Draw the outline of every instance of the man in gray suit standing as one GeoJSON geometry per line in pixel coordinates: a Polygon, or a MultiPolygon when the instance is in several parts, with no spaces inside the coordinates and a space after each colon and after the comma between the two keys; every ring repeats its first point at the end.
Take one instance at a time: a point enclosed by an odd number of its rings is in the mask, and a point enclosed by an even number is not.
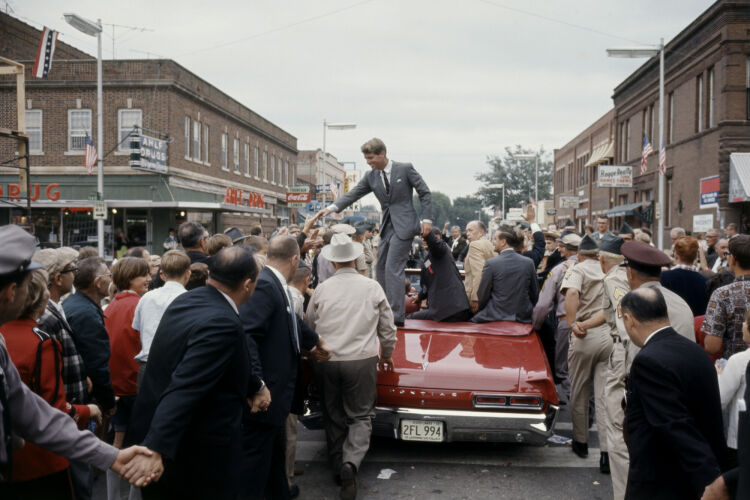
{"type": "Polygon", "coordinates": [[[394,320],[397,326],[403,326],[405,317],[405,301],[404,288],[406,263],[414,236],[421,232],[420,222],[412,202],[413,190],[418,192],[423,216],[422,225],[429,229],[432,225],[431,193],[421,176],[410,163],[393,162],[386,157],[386,147],[382,140],[373,137],[360,148],[371,169],[352,190],[321,211],[318,215],[325,216],[342,210],[369,193],[374,193],[381,205],[382,214],[377,266],[377,279],[383,288],[394,315],[394,320]]]}

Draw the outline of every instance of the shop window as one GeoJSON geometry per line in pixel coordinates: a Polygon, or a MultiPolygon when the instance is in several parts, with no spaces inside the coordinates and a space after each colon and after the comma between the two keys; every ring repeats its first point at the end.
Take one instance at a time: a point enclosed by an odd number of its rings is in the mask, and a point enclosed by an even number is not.
{"type": "Polygon", "coordinates": [[[235,174],[240,172],[240,168],[239,145],[239,141],[236,137],[233,141],[233,162],[235,174]]]}
{"type": "MultiPolygon", "coordinates": [[[[68,151],[85,151],[85,138],[87,133],[91,137],[91,109],[77,109],[68,111],[68,151]]],[[[97,145],[100,149],[102,145],[97,145]]]]}
{"type": "Polygon", "coordinates": [[[130,151],[130,147],[131,137],[135,134],[134,129],[138,128],[138,133],[142,125],[142,111],[139,109],[120,109],[118,112],[118,150],[121,152],[126,152],[130,151]]]}
{"type": "Polygon", "coordinates": [[[264,150],[262,158],[262,162],[263,178],[264,182],[268,182],[268,165],[267,161],[268,157],[266,150],[265,152],[264,150]]]}
{"type": "Polygon", "coordinates": [[[713,67],[708,70],[708,127],[711,128],[715,126],[715,99],[714,90],[715,78],[714,69],[713,67]]]}
{"type": "Polygon", "coordinates": [[[193,121],[193,160],[197,162],[201,162],[201,147],[202,143],[201,138],[201,130],[202,128],[200,122],[196,121],[193,121]]]}
{"type": "Polygon", "coordinates": [[[222,134],[221,139],[221,168],[224,170],[228,170],[228,157],[227,159],[228,152],[227,150],[228,146],[227,141],[228,143],[228,138],[227,134],[222,134]]]}
{"type": "Polygon", "coordinates": [[[190,139],[191,117],[185,117],[184,127],[185,141],[185,158],[190,160],[190,139]]]}
{"type": "Polygon", "coordinates": [[[696,119],[695,132],[698,133],[702,131],[704,126],[703,105],[703,76],[699,75],[696,80],[696,119]]]}
{"type": "Polygon", "coordinates": [[[271,172],[271,176],[270,180],[272,184],[276,184],[276,174],[275,159],[275,155],[271,155],[270,166],[271,172]]]}
{"type": "Polygon", "coordinates": [[[203,125],[203,149],[204,163],[209,166],[209,129],[208,125],[203,125]]]}
{"type": "Polygon", "coordinates": [[[243,146],[244,158],[244,168],[245,174],[246,176],[250,176],[250,151],[249,144],[245,143],[243,146]]]}
{"type": "Polygon", "coordinates": [[[259,150],[257,146],[253,148],[254,177],[259,180],[259,150]]]}
{"type": "Polygon", "coordinates": [[[42,135],[43,137],[42,114],[42,110],[25,110],[26,132],[29,137],[29,152],[34,153],[41,153],[43,150],[42,135]]]}

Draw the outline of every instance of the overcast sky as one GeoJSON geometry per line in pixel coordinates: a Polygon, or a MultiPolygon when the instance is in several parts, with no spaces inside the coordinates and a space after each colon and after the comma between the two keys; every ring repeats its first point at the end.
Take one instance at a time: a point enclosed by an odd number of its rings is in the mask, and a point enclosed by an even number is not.
{"type": "MultiPolygon", "coordinates": [[[[486,156],[503,152],[504,146],[559,148],[611,108],[613,88],[644,62],[637,59],[607,59],[606,47],[656,44],[662,35],[667,42],[713,3],[707,0],[580,0],[575,2],[554,0],[231,0],[149,0],[111,1],[99,0],[10,0],[11,13],[40,29],[44,24],[61,32],[60,39],[95,55],[96,40],[73,30],[61,17],[64,10],[109,23],[154,29],[145,33],[116,28],[115,46],[116,58],[145,58],[147,52],[176,61],[298,138],[298,149],[322,148],[323,121],[357,123],[357,130],[328,131],[326,148],[341,161],[356,161],[358,168],[366,168],[358,147],[373,135],[384,139],[391,159],[413,162],[431,187],[452,197],[473,194],[479,186],[473,176],[486,168],[486,156]]],[[[112,26],[105,26],[104,58],[112,58],[112,26]]]]}

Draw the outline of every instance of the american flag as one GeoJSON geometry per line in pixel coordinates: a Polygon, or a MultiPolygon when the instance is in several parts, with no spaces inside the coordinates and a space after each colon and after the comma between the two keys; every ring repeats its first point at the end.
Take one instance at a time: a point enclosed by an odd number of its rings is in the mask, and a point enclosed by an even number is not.
{"type": "Polygon", "coordinates": [[[335,199],[339,197],[339,193],[338,186],[335,182],[332,182],[330,185],[330,190],[334,198],[335,199]]]}
{"type": "Polygon", "coordinates": [[[97,151],[95,146],[88,133],[86,133],[85,140],[85,167],[89,175],[93,174],[94,167],[97,161],[97,151]]]}
{"type": "Polygon", "coordinates": [[[659,155],[659,171],[661,175],[665,175],[666,163],[666,154],[663,136],[661,139],[659,155]]]}
{"type": "Polygon", "coordinates": [[[46,78],[51,67],[53,57],[58,33],[55,31],[45,27],[44,26],[33,69],[33,75],[38,78],[46,78]]]}
{"type": "Polygon", "coordinates": [[[647,158],[653,153],[653,149],[647,137],[644,133],[643,146],[641,165],[641,175],[645,174],[647,170],[647,158]]]}

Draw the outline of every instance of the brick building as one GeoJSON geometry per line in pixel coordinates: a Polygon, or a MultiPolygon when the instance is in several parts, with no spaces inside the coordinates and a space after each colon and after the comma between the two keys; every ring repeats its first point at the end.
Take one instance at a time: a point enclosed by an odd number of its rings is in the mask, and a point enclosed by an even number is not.
{"type": "MultiPolygon", "coordinates": [[[[186,220],[199,220],[213,232],[234,225],[244,229],[259,223],[268,232],[291,216],[286,203],[286,188],[296,182],[297,139],[172,60],[104,60],[103,65],[103,102],[104,144],[95,144],[100,155],[104,155],[104,197],[109,209],[107,250],[112,254],[113,234],[121,229],[131,244],[143,244],[160,254],[168,229],[186,220]],[[135,132],[166,141],[166,173],[136,170],[129,166],[129,134],[135,132]]],[[[0,222],[32,223],[42,244],[81,244],[95,240],[95,225],[90,215],[90,196],[96,192],[96,175],[87,175],[83,165],[85,134],[96,140],[96,61],[90,56],[59,41],[48,79],[35,79],[30,73],[41,32],[12,17],[0,12],[0,31],[4,32],[0,46],[0,54],[26,65],[26,126],[31,148],[32,220],[20,208],[0,207],[0,222]]],[[[0,80],[0,126],[15,128],[16,104],[15,81],[3,76],[0,80]]],[[[4,201],[24,205],[17,197],[17,170],[0,167],[0,187],[4,201]]],[[[7,142],[0,144],[0,161],[14,156],[13,146],[7,142]]]]}
{"type": "MultiPolygon", "coordinates": [[[[715,226],[738,222],[750,215],[748,195],[729,197],[731,176],[740,191],[744,190],[743,179],[750,180],[750,163],[743,154],[750,152],[750,0],[718,0],[665,46],[665,128],[666,158],[665,199],[660,212],[655,205],[652,215],[647,211],[658,195],[658,153],[649,157],[647,172],[640,176],[641,153],[644,133],[658,152],[658,88],[659,58],[654,56],[615,88],[613,118],[614,164],[633,166],[633,188],[596,188],[594,175],[588,175],[589,189],[595,199],[608,199],[607,214],[611,217],[621,217],[638,226],[656,226],[655,216],[664,216],[665,232],[676,226],[693,230],[693,215],[712,215],[715,226]],[[719,194],[716,207],[700,208],[700,179],[718,175],[719,194]]],[[[570,168],[570,159],[565,161],[555,153],[555,168],[570,168]]],[[[558,196],[570,192],[567,183],[564,191],[556,191],[556,206],[560,207],[558,196]]]]}

